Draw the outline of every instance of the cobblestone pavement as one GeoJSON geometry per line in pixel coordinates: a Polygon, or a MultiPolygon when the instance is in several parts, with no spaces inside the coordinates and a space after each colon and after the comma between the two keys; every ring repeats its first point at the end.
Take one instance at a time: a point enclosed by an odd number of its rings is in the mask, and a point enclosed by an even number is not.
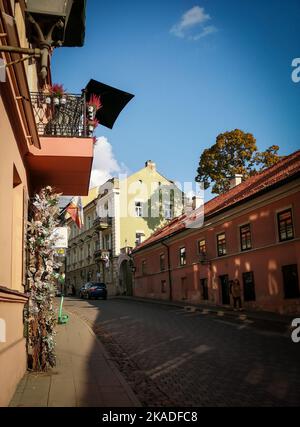
{"type": "Polygon", "coordinates": [[[294,344],[288,335],[256,328],[237,320],[229,320],[198,313],[188,312],[178,308],[126,300],[111,299],[106,301],[86,301],[67,299],[64,307],[69,311],[74,311],[90,324],[133,389],[144,406],[186,406],[190,407],[211,406],[300,406],[300,344],[294,344]]]}

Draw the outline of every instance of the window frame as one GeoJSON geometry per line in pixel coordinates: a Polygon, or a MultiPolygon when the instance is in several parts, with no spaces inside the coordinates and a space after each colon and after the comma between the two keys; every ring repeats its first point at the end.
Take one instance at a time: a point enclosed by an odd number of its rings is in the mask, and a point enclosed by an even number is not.
{"type": "Polygon", "coordinates": [[[166,266],[165,262],[166,260],[165,253],[161,253],[160,256],[160,272],[162,272],[166,270],[166,266]]]}
{"type": "Polygon", "coordinates": [[[217,256],[220,257],[225,256],[227,255],[226,238],[226,232],[221,232],[217,234],[216,234],[217,252],[217,256]],[[221,254],[219,243],[219,236],[222,236],[220,235],[224,235],[224,240],[225,244],[222,245],[222,252],[221,254]],[[224,250],[225,248],[225,252],[224,250]]]}
{"type": "Polygon", "coordinates": [[[140,200],[135,200],[135,217],[138,218],[142,218],[143,216],[143,202],[140,200]],[[139,205],[139,206],[137,205],[138,203],[139,205]],[[139,212],[140,214],[137,213],[139,212]]]}
{"type": "Polygon", "coordinates": [[[179,248],[179,265],[181,266],[185,266],[187,264],[186,255],[186,248],[187,247],[183,246],[179,248]],[[183,260],[183,255],[184,253],[184,258],[183,260]],[[182,253],[182,251],[183,251],[185,252],[182,253]]]}
{"type": "Polygon", "coordinates": [[[252,228],[250,223],[245,223],[247,224],[240,225],[239,228],[240,246],[241,253],[252,249],[253,248],[252,241],[252,228]],[[249,233],[250,237],[250,247],[248,247],[248,241],[246,238],[246,246],[247,247],[243,248],[243,241],[242,237],[243,237],[242,229],[248,227],[249,229],[250,230],[246,233],[249,233]]]}
{"type": "MultiPolygon", "coordinates": [[[[293,213],[292,207],[289,207],[282,210],[276,212],[277,228],[277,230],[279,242],[283,242],[287,241],[292,240],[295,238],[294,226],[293,213]],[[282,238],[281,234],[281,230],[280,223],[281,225],[280,216],[281,215],[286,213],[289,212],[291,216],[291,221],[292,237],[290,237],[282,238]]],[[[287,236],[287,227],[285,227],[285,230],[287,236]]]]}
{"type": "Polygon", "coordinates": [[[197,247],[198,255],[201,255],[206,256],[207,254],[207,243],[205,238],[200,238],[202,239],[197,240],[197,247]],[[200,250],[200,243],[203,242],[204,242],[205,251],[204,252],[200,250]]]}

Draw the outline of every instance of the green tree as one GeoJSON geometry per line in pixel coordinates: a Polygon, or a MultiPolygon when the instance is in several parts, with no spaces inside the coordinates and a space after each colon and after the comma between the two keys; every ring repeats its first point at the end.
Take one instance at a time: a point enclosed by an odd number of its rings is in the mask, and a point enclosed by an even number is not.
{"type": "Polygon", "coordinates": [[[256,140],[251,133],[246,133],[236,128],[235,130],[219,134],[216,139],[216,143],[209,148],[204,150],[200,158],[197,174],[195,181],[204,183],[204,189],[209,188],[213,183],[212,192],[218,194],[225,193],[230,187],[230,178],[236,174],[243,174],[243,180],[276,163],[281,157],[277,154],[279,147],[275,145],[269,147],[266,151],[260,152],[257,149],[256,140]]]}

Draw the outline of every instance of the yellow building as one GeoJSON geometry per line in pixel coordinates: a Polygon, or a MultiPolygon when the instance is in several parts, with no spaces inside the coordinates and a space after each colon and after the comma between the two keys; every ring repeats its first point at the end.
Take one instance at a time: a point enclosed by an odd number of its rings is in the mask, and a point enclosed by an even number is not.
{"type": "Polygon", "coordinates": [[[68,218],[67,223],[71,230],[68,250],[66,282],[69,288],[75,287],[77,295],[82,284],[89,281],[102,281],[106,283],[110,295],[121,294],[132,294],[133,269],[130,253],[133,248],[147,238],[157,229],[166,224],[167,221],[181,214],[184,208],[183,194],[173,183],[158,172],[154,161],[147,161],[144,168],[129,176],[121,176],[111,179],[96,189],[90,190],[89,199],[83,199],[85,225],[80,231],[68,218]]]}

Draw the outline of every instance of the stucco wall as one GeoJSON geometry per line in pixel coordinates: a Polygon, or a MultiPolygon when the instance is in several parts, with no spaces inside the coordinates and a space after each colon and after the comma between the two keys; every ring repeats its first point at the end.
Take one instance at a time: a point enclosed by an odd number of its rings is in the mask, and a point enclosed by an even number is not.
{"type": "MultiPolygon", "coordinates": [[[[209,303],[222,304],[220,281],[220,276],[228,274],[229,279],[238,278],[242,285],[244,272],[254,271],[256,301],[245,303],[249,307],[281,312],[300,312],[300,299],[285,299],[283,285],[282,266],[297,264],[300,279],[300,193],[299,190],[285,197],[283,195],[276,197],[276,193],[273,201],[254,206],[249,205],[245,213],[228,215],[218,218],[207,227],[189,232],[180,234],[169,241],[172,276],[173,300],[181,300],[187,297],[187,301],[203,302],[200,286],[200,278],[208,278],[209,303]],[[294,239],[286,242],[278,242],[277,212],[290,207],[293,211],[294,231],[294,239]],[[240,251],[240,239],[239,230],[240,224],[251,223],[252,249],[244,252],[240,251]],[[222,231],[226,233],[227,256],[217,257],[216,235],[222,231]],[[198,239],[206,239],[208,258],[212,263],[204,265],[199,262],[198,239]],[[186,266],[179,266],[179,247],[186,247],[186,266]]],[[[167,272],[160,272],[160,254],[165,253],[167,267],[167,250],[160,243],[134,255],[135,263],[137,267],[134,291],[135,295],[147,297],[162,298],[169,296],[169,281],[167,272]],[[168,290],[165,294],[161,292],[161,280],[166,280],[168,290]],[[143,259],[147,264],[147,275],[142,275],[141,268],[143,259]]]]}
{"type": "MultiPolygon", "coordinates": [[[[0,122],[1,128],[0,149],[1,153],[0,168],[0,183],[1,187],[0,196],[0,286],[23,292],[22,280],[23,270],[23,246],[22,231],[24,224],[23,209],[28,196],[26,173],[11,126],[0,96],[0,122]],[[22,182],[19,186],[13,189],[14,165],[22,182]]],[[[8,404],[20,379],[26,370],[26,356],[25,341],[23,337],[23,304],[14,302],[10,295],[5,295],[9,302],[0,302],[0,318],[6,322],[6,343],[0,343],[0,405],[4,406],[8,404]]]]}
{"type": "MultiPolygon", "coordinates": [[[[120,181],[120,247],[130,246],[135,247],[136,232],[144,232],[144,239],[148,238],[156,229],[161,227],[167,222],[164,218],[157,215],[150,215],[148,211],[148,205],[149,199],[155,195],[158,201],[158,183],[161,183],[161,186],[171,186],[171,183],[154,169],[148,166],[133,174],[127,178],[127,180],[120,181]],[[134,209],[135,201],[142,201],[143,213],[144,217],[135,217],[135,211],[134,209]]],[[[179,215],[182,211],[182,202],[178,194],[174,206],[175,211],[174,216],[179,215]]],[[[155,207],[158,213],[158,207],[153,201],[153,207],[155,207]]]]}
{"type": "Polygon", "coordinates": [[[23,330],[22,326],[23,322],[23,303],[6,303],[0,301],[0,318],[5,319],[6,329],[6,343],[0,343],[0,406],[7,406],[15,391],[16,386],[23,376],[26,369],[26,344],[25,339],[23,336],[23,330]]]}

